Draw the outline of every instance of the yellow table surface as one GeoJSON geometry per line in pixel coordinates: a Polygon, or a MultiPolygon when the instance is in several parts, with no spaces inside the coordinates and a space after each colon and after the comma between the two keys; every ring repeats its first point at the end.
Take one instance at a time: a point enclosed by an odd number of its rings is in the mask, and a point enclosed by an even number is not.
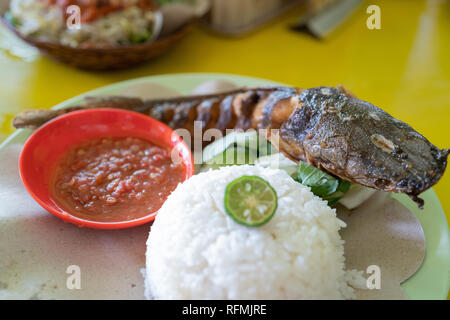
{"type": "MultiPolygon", "coordinates": [[[[343,85],[359,97],[381,107],[395,117],[408,123],[440,148],[450,148],[449,136],[450,121],[450,1],[388,0],[375,2],[381,7],[381,30],[369,30],[366,26],[366,7],[373,2],[366,2],[341,26],[326,39],[318,40],[306,34],[289,30],[288,26],[295,22],[300,13],[297,9],[279,18],[249,35],[239,38],[222,37],[198,28],[189,35],[173,50],[166,55],[140,67],[125,71],[105,73],[94,73],[76,70],[36,54],[20,43],[15,43],[15,39],[6,29],[0,28],[0,141],[15,130],[10,126],[13,115],[22,110],[32,108],[49,108],[58,103],[86,91],[122,80],[151,75],[186,72],[212,72],[231,73],[264,78],[304,88],[322,85],[343,85]]],[[[450,222],[450,173],[447,173],[435,188],[450,222]]]]}

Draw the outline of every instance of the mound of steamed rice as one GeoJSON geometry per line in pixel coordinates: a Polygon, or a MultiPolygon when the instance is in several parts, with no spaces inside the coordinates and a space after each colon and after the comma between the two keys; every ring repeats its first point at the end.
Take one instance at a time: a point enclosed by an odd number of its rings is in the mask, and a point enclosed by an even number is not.
{"type": "Polygon", "coordinates": [[[152,227],[147,243],[146,264],[146,294],[148,298],[165,299],[338,299],[353,298],[353,289],[345,282],[349,277],[344,268],[344,256],[343,241],[337,231],[346,225],[336,217],[335,210],[330,208],[325,201],[314,195],[309,188],[296,182],[283,171],[246,165],[225,167],[196,175],[177,187],[161,208],[152,227]],[[278,208],[272,219],[262,227],[248,227],[238,224],[227,215],[224,208],[224,192],[227,184],[244,175],[257,175],[269,182],[278,194],[278,208]]]}

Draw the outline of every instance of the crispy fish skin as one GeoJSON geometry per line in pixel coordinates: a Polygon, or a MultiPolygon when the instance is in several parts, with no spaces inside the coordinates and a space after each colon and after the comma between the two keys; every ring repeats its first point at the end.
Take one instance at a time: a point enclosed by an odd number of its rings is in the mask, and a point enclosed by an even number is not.
{"type": "Polygon", "coordinates": [[[86,105],[59,110],[36,110],[19,114],[13,121],[15,127],[37,127],[49,120],[64,113],[82,109],[105,107],[129,109],[149,115],[167,124],[174,129],[184,128],[194,135],[194,121],[200,121],[203,130],[211,128],[219,129],[224,133],[226,129],[279,129],[277,135],[272,135],[272,130],[267,130],[267,138],[277,146],[280,151],[293,160],[307,162],[345,180],[383,191],[408,194],[421,208],[424,201],[417,196],[432,186],[442,177],[446,167],[449,150],[440,150],[407,124],[394,118],[380,108],[359,99],[343,88],[325,87],[302,89],[283,87],[262,87],[258,88],[244,88],[218,94],[151,100],[122,97],[93,97],[86,99],[86,105]]]}
{"type": "MultiPolygon", "coordinates": [[[[35,129],[56,117],[70,112],[94,108],[116,108],[129,110],[149,115],[167,124],[173,128],[180,128],[185,124],[190,120],[196,120],[204,122],[205,126],[214,127],[215,123],[220,115],[220,104],[227,96],[235,97],[239,95],[244,95],[253,91],[258,93],[258,98],[255,102],[259,101],[261,97],[275,91],[283,89],[282,87],[261,87],[249,89],[244,87],[234,90],[218,94],[201,95],[170,98],[165,99],[143,100],[139,98],[118,96],[86,96],[84,104],[56,110],[52,109],[34,109],[21,112],[14,117],[12,123],[15,128],[26,128],[35,129]],[[195,107],[193,119],[186,117],[186,103],[189,103],[189,107],[195,107]]],[[[246,114],[247,119],[251,114],[246,114]]],[[[252,103],[251,108],[255,107],[252,103]]]]}

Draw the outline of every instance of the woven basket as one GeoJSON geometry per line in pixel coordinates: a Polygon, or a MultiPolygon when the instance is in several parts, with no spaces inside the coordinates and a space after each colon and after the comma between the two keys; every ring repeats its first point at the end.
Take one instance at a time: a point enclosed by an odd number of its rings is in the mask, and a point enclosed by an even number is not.
{"type": "Polygon", "coordinates": [[[0,19],[5,26],[16,34],[16,35],[29,44],[37,48],[44,54],[53,59],[81,69],[90,70],[114,70],[128,68],[150,60],[163,54],[176,45],[192,28],[196,21],[190,21],[170,34],[162,37],[152,42],[134,45],[109,48],[75,48],[59,44],[36,40],[22,35],[6,20],[3,17],[8,7],[4,5],[4,1],[2,0],[2,6],[0,6],[0,19]]]}

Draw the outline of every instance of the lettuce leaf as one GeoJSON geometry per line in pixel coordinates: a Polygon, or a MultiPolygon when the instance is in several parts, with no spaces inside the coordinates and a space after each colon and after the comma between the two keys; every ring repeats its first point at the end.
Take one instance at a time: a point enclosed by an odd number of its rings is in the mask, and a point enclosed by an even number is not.
{"type": "Polygon", "coordinates": [[[259,157],[270,155],[272,152],[272,148],[271,143],[264,138],[259,136],[255,130],[250,130],[246,132],[242,132],[236,131],[231,133],[207,146],[203,151],[202,156],[203,165],[209,166],[214,165],[213,168],[215,168],[226,165],[231,165],[254,164],[259,157]]]}
{"type": "Polygon", "coordinates": [[[329,202],[329,206],[335,205],[348,191],[350,187],[350,182],[346,181],[330,175],[315,167],[304,162],[299,161],[297,181],[304,185],[309,186],[314,194],[329,202]]]}

